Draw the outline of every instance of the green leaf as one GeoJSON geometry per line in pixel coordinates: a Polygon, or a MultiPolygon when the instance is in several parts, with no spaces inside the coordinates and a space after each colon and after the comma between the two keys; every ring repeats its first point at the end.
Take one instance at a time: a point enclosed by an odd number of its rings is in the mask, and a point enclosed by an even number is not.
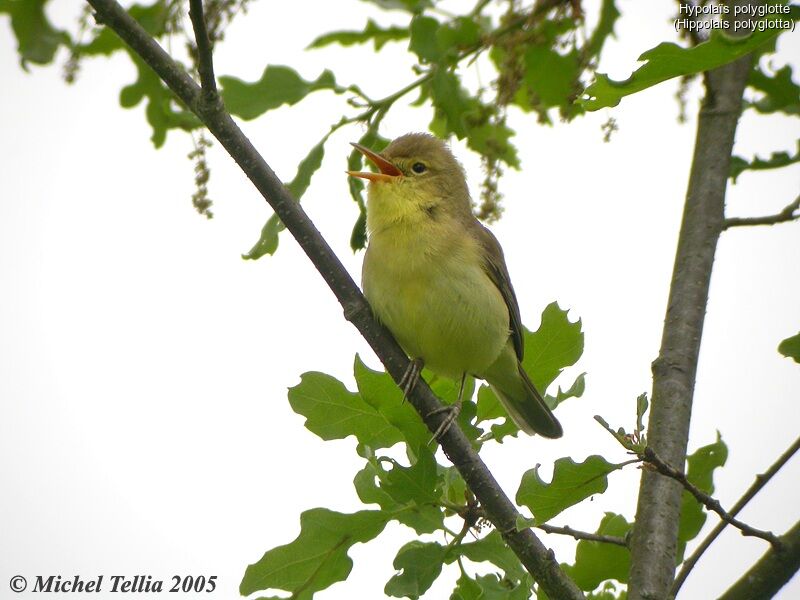
{"type": "Polygon", "coordinates": [[[143,100],[147,100],[145,111],[147,121],[151,125],[153,133],[151,139],[156,148],[160,148],[164,144],[168,129],[178,128],[188,131],[200,126],[200,121],[193,113],[182,108],[176,109],[172,105],[183,107],[178,99],[149,66],[134,52],[126,50],[137,69],[138,77],[135,82],[124,87],[120,93],[120,105],[125,108],[131,108],[137,105],[143,100]]]}
{"type": "Polygon", "coordinates": [[[386,372],[373,370],[367,367],[357,354],[354,364],[354,375],[361,399],[390,424],[400,433],[412,451],[422,446],[426,446],[430,438],[431,434],[409,402],[403,400],[402,393],[390,376],[386,372]]]}
{"type": "Polygon", "coordinates": [[[482,590],[481,586],[474,580],[462,573],[458,580],[449,600],[478,600],[481,598],[482,590]]]}
{"type": "Polygon", "coordinates": [[[627,592],[623,589],[619,591],[612,581],[606,581],[601,589],[592,593],[588,593],[586,596],[586,600],[626,600],[627,596],[627,592]]]}
{"type": "Polygon", "coordinates": [[[490,427],[490,438],[500,443],[501,443],[505,437],[511,436],[516,437],[520,430],[510,418],[506,418],[502,423],[494,424],[490,427]]]}
{"type": "Polygon", "coordinates": [[[439,502],[439,496],[436,492],[438,480],[437,464],[431,451],[424,445],[416,449],[417,459],[415,463],[408,467],[403,466],[393,460],[393,468],[386,474],[383,488],[397,503],[402,504],[412,502],[418,505],[434,504],[439,502]]]}
{"type": "Polygon", "coordinates": [[[460,85],[460,81],[454,73],[445,69],[436,69],[430,81],[431,99],[438,117],[443,125],[443,130],[434,132],[440,137],[444,137],[451,132],[461,139],[467,136],[467,120],[480,120],[480,106],[476,99],[470,97],[464,88],[460,85]]]}
{"type": "Polygon", "coordinates": [[[637,416],[636,425],[636,431],[640,432],[645,430],[644,417],[649,407],[649,403],[646,391],[638,396],[636,402],[636,412],[637,416]]]}
{"type": "MultiPolygon", "coordinates": [[[[170,15],[170,9],[164,0],[158,0],[150,5],[134,4],[126,11],[147,33],[156,38],[163,36],[167,31],[170,15]]],[[[103,26],[89,42],[79,45],[80,54],[87,56],[109,55],[116,51],[126,48],[125,44],[111,28],[103,26]]]]}
{"type": "Polygon", "coordinates": [[[405,505],[401,504],[379,484],[387,478],[387,473],[381,466],[381,461],[373,458],[369,460],[363,469],[359,471],[354,479],[354,485],[360,500],[366,504],[378,504],[382,510],[390,512],[393,519],[411,528],[419,535],[436,532],[443,527],[443,510],[438,506],[432,504],[422,505],[410,502],[405,505]]]}
{"type": "Polygon", "coordinates": [[[562,390],[560,386],[555,397],[550,396],[546,396],[545,400],[550,408],[553,409],[567,399],[581,397],[585,391],[585,379],[586,373],[583,373],[578,376],[570,387],[566,390],[562,390]]]}
{"type": "Polygon", "coordinates": [[[12,29],[17,41],[17,48],[22,68],[27,70],[27,62],[43,65],[51,63],[60,45],[67,45],[71,43],[69,36],[66,32],[54,28],[47,17],[44,8],[48,0],[0,0],[0,14],[6,13],[10,16],[12,29]]]}
{"type": "Polygon", "coordinates": [[[783,112],[790,115],[800,115],[800,86],[792,80],[792,66],[786,65],[777,71],[771,76],[765,73],[758,65],[751,71],[748,83],[750,87],[762,93],[762,97],[749,105],[759,112],[767,114],[777,112],[783,112]]]}
{"type": "Polygon", "coordinates": [[[778,349],[779,352],[786,357],[791,358],[796,362],[800,364],[800,332],[796,335],[788,338],[784,340],[779,344],[778,349]]]}
{"type": "Polygon", "coordinates": [[[477,20],[465,17],[456,17],[456,18],[440,27],[436,33],[436,39],[438,46],[443,54],[447,53],[455,58],[459,51],[464,49],[471,48],[480,42],[481,30],[477,20]]]}
{"type": "Polygon", "coordinates": [[[526,577],[526,572],[519,559],[503,540],[501,535],[497,530],[493,530],[487,535],[473,542],[463,543],[453,547],[445,560],[449,564],[456,561],[459,556],[466,558],[474,562],[488,562],[502,569],[507,579],[516,583],[521,581],[526,577]]]}
{"type": "Polygon", "coordinates": [[[310,600],[316,592],[347,578],[352,567],[352,561],[347,553],[354,544],[368,542],[381,533],[390,518],[381,511],[362,511],[351,514],[343,514],[320,507],[303,512],[300,518],[301,532],[293,542],[268,550],[257,563],[248,566],[240,586],[240,593],[245,596],[260,590],[271,589],[281,589],[292,593],[295,600],[310,600]]]}
{"type": "Polygon", "coordinates": [[[461,85],[459,77],[448,68],[438,67],[433,70],[431,78],[422,86],[421,93],[430,98],[435,110],[434,118],[429,126],[431,131],[439,137],[445,138],[452,134],[461,139],[466,138],[468,147],[484,156],[496,158],[515,168],[519,168],[519,161],[516,150],[509,140],[515,132],[498,119],[498,106],[483,104],[478,97],[472,95],[461,85]]]}
{"type": "Polygon", "coordinates": [[[277,214],[272,214],[262,228],[259,239],[247,254],[243,254],[242,258],[246,260],[256,260],[267,254],[272,255],[277,250],[279,238],[279,233],[284,230],[284,226],[277,214]]]}
{"type": "Polygon", "coordinates": [[[252,84],[231,76],[223,76],[219,78],[222,89],[221,93],[227,109],[233,114],[247,120],[253,119],[268,111],[284,105],[294,105],[316,90],[330,90],[342,94],[345,90],[337,85],[333,73],[329,70],[324,70],[316,80],[307,81],[300,77],[297,72],[287,66],[269,65],[265,69],[260,79],[252,84]]]}
{"type": "Polygon", "coordinates": [[[452,63],[457,59],[461,51],[473,47],[480,42],[481,30],[477,20],[463,17],[457,17],[446,23],[441,23],[432,17],[420,15],[413,17],[410,26],[410,35],[409,50],[417,55],[421,63],[452,63]]]}
{"type": "Polygon", "coordinates": [[[478,391],[477,410],[477,421],[480,422],[493,419],[507,417],[505,410],[497,397],[488,385],[482,385],[478,391]]]}
{"type": "Polygon", "coordinates": [[[417,15],[412,20],[410,26],[410,37],[409,50],[416,54],[422,63],[431,63],[439,61],[442,57],[442,52],[437,41],[437,34],[440,24],[436,19],[427,16],[417,15]]]}
{"type": "Polygon", "coordinates": [[[309,45],[307,49],[312,49],[324,47],[333,44],[338,44],[344,46],[348,46],[365,43],[371,41],[373,42],[375,50],[380,50],[388,42],[401,40],[409,37],[410,33],[408,27],[398,27],[394,26],[387,28],[383,28],[377,25],[372,19],[368,19],[367,23],[364,29],[360,31],[340,31],[332,32],[319,36],[309,45]]]}
{"type": "Polygon", "coordinates": [[[392,518],[396,520],[400,523],[412,529],[419,535],[434,533],[444,528],[444,517],[443,510],[439,507],[432,505],[422,505],[410,504],[392,514],[392,518]]]}
{"type": "Polygon", "coordinates": [[[579,90],[577,84],[581,69],[576,51],[561,55],[549,46],[533,45],[526,50],[524,55],[525,73],[523,79],[527,87],[530,103],[538,105],[545,109],[552,107],[560,107],[570,105],[579,90]]]}
{"type": "Polygon", "coordinates": [[[469,148],[485,156],[495,156],[513,168],[519,169],[520,165],[516,149],[510,141],[511,137],[515,135],[515,131],[503,123],[486,122],[476,125],[468,125],[467,134],[467,144],[469,148]]]}
{"type": "Polygon", "coordinates": [[[620,13],[615,4],[615,0],[602,0],[599,21],[583,50],[587,56],[598,56],[600,53],[608,37],[613,35],[613,29],[617,19],[620,17],[620,13]]]}
{"type": "MultiPolygon", "coordinates": [[[[594,590],[602,582],[609,579],[613,579],[626,584],[630,567],[630,553],[628,549],[620,546],[599,542],[582,540],[577,543],[575,564],[571,566],[567,565],[564,569],[580,589],[587,591],[594,590]]],[[[595,533],[620,537],[626,537],[632,527],[620,514],[606,513],[595,533]]]]}
{"type": "Polygon", "coordinates": [[[307,372],[302,375],[300,384],[289,389],[288,399],[293,410],[306,417],[305,427],[324,440],[342,439],[354,434],[359,443],[374,448],[389,447],[403,440],[401,432],[390,423],[386,417],[361,398],[358,394],[348,391],[341,382],[327,374],[316,372],[307,372]]]}
{"type": "Polygon", "coordinates": [[[546,483],[539,477],[538,466],[524,473],[516,496],[516,502],[531,509],[537,523],[544,523],[564,510],[595,494],[605,492],[608,484],[607,475],[622,467],[608,462],[602,456],[592,455],[581,463],[576,463],[570,458],[560,458],[554,462],[552,482],[546,483]]]}
{"type": "Polygon", "coordinates": [[[366,212],[360,212],[351,232],[350,243],[351,249],[355,252],[366,247],[367,238],[366,223],[366,212]]]}
{"type": "Polygon", "coordinates": [[[753,51],[770,40],[779,33],[779,29],[766,28],[762,31],[757,31],[744,38],[733,38],[716,31],[712,32],[709,40],[691,48],[683,48],[671,42],[664,42],[642,54],[638,60],[646,63],[637,70],[625,81],[613,81],[603,74],[597,74],[595,81],[584,91],[584,97],[580,102],[585,109],[592,111],[607,107],[616,106],[624,96],[635,93],[672,78],[707,71],[728,63],[753,51]]]}
{"type": "Polygon", "coordinates": [[[478,596],[480,600],[527,600],[530,596],[532,592],[532,584],[528,578],[521,583],[517,584],[507,579],[500,579],[496,574],[489,574],[484,576],[477,576],[476,581],[481,590],[481,594],[478,596]]]}
{"type": "MultiPolygon", "coordinates": [[[[364,248],[367,240],[366,225],[366,209],[363,197],[364,184],[362,179],[348,176],[348,185],[351,196],[358,206],[360,213],[352,232],[350,242],[351,248],[356,251],[364,248]]],[[[375,151],[379,152],[389,144],[389,140],[380,136],[375,127],[371,126],[357,142],[375,151]]],[[[347,170],[356,171],[362,170],[363,164],[363,155],[358,151],[354,149],[348,157],[347,170]]]]}
{"type": "Polygon", "coordinates": [[[584,338],[580,319],[574,323],[569,322],[567,311],[561,309],[554,301],[544,309],[541,318],[541,324],[538,330],[532,333],[524,330],[524,353],[523,366],[538,389],[543,392],[560,374],[563,369],[576,363],[583,351],[584,338]]]}
{"type": "MultiPolygon", "coordinates": [[[[320,167],[324,156],[324,145],[328,138],[327,133],[318,144],[313,147],[305,158],[300,162],[294,179],[286,185],[287,190],[294,200],[299,201],[308,189],[313,175],[320,167]]],[[[259,239],[247,254],[241,255],[244,260],[255,260],[267,254],[272,255],[277,250],[279,239],[279,233],[286,228],[277,215],[273,213],[263,227],[259,239]]]]}
{"type": "Polygon", "coordinates": [[[377,483],[384,475],[379,462],[374,460],[369,460],[366,464],[363,469],[358,472],[354,478],[353,483],[358,496],[362,503],[367,504],[377,504],[383,511],[390,511],[398,508],[398,503],[377,483]]]}
{"type": "Polygon", "coordinates": [[[646,446],[646,441],[645,436],[636,437],[636,432],[629,433],[625,429],[621,427],[616,430],[612,429],[606,420],[599,415],[595,415],[594,419],[616,439],[624,448],[632,453],[641,454],[644,450],[646,446]]]}
{"type": "Polygon", "coordinates": [[[297,202],[301,199],[309,187],[313,174],[320,168],[324,155],[324,145],[329,135],[325,135],[319,143],[312,148],[304,159],[299,163],[296,174],[292,181],[286,184],[287,191],[297,202]]]}
{"type": "MultiPolygon", "coordinates": [[[[724,466],[727,459],[728,451],[718,432],[716,442],[700,448],[687,458],[687,479],[698,488],[710,495],[714,493],[713,473],[716,468],[724,466]]],[[[680,543],[679,554],[682,557],[686,542],[695,538],[699,533],[706,519],[706,513],[704,508],[687,490],[682,493],[682,504],[679,524],[678,539],[680,543]]]]}
{"type": "Polygon", "coordinates": [[[416,540],[408,543],[399,550],[392,565],[401,572],[392,577],[387,583],[384,590],[388,596],[409,598],[416,600],[429,589],[441,572],[443,562],[446,552],[446,548],[437,543],[424,543],[416,540]]]}
{"type": "Polygon", "coordinates": [[[766,170],[779,168],[793,164],[800,163],[800,141],[798,141],[798,150],[793,156],[786,152],[773,152],[769,158],[763,159],[756,155],[752,160],[748,161],[738,156],[731,157],[730,171],[729,175],[735,184],[739,175],[746,170],[766,170]]]}
{"type": "Polygon", "coordinates": [[[446,501],[453,504],[463,504],[466,498],[466,484],[459,472],[455,467],[443,467],[439,464],[439,469],[443,487],[442,490],[442,498],[446,501]]]}
{"type": "Polygon", "coordinates": [[[719,433],[717,433],[717,441],[713,443],[700,448],[687,458],[688,467],[687,472],[687,479],[697,487],[709,494],[713,494],[714,490],[713,479],[713,472],[716,468],[724,466],[727,460],[728,450],[719,433]]]}
{"type": "MultiPolygon", "coordinates": [[[[124,50],[129,56],[136,67],[138,77],[134,83],[124,87],[120,93],[120,105],[125,108],[131,108],[146,99],[145,115],[153,131],[151,138],[156,148],[162,147],[168,130],[178,128],[188,131],[199,127],[201,123],[197,117],[185,107],[144,61],[124,44],[110,28],[103,28],[92,41],[79,47],[79,52],[83,55],[109,55],[118,50],[124,50]]],[[[151,5],[133,5],[128,12],[148,33],[155,37],[163,36],[166,32],[171,11],[163,0],[158,0],[151,5]]]]}

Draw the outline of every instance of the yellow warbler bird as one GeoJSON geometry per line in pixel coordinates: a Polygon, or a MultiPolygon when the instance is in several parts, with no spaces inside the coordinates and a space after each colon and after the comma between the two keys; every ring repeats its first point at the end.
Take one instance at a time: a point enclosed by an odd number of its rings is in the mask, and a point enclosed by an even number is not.
{"type": "Polygon", "coordinates": [[[376,166],[380,172],[347,172],[352,176],[369,180],[367,211],[368,246],[364,258],[362,280],[363,290],[377,318],[384,323],[414,361],[404,380],[406,392],[414,386],[423,364],[436,373],[462,382],[468,373],[489,383],[516,424],[524,432],[556,439],[562,435],[562,428],[521,366],[523,351],[522,325],[518,305],[499,242],[475,217],[463,169],[444,142],[428,134],[412,133],[397,138],[380,154],[358,144],[352,144],[376,166]]]}

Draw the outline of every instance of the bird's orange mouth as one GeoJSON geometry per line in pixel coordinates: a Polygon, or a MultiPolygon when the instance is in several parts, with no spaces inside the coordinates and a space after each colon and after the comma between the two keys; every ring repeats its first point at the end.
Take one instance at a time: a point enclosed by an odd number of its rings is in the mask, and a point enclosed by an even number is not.
{"type": "Polygon", "coordinates": [[[379,172],[346,171],[351,176],[365,179],[375,182],[381,181],[385,182],[394,180],[395,178],[403,175],[402,171],[385,158],[362,145],[355,143],[350,143],[381,171],[379,172]]]}

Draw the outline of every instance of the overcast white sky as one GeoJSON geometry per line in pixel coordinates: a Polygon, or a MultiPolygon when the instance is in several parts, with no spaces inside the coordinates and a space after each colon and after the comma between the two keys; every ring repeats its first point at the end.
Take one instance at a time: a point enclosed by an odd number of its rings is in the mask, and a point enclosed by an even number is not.
{"type": "MultiPolygon", "coordinates": [[[[153,150],[142,109],[121,110],[118,90],[135,79],[133,66],[123,57],[85,62],[76,86],[63,85],[58,68],[20,71],[7,18],[0,18],[0,166],[0,482],[0,587],[14,575],[149,574],[168,581],[172,574],[218,575],[218,598],[236,597],[243,570],[266,550],[296,537],[300,511],[320,505],[346,512],[360,508],[350,480],[360,467],[352,440],[323,443],[305,429],[286,401],[286,391],[306,370],[326,371],[349,383],[355,352],[375,367],[377,361],[291,238],[284,234],[278,256],[255,262],[241,261],[271,211],[240,172],[216,145],[210,154],[215,218],[209,222],[193,213],[189,199],[193,190],[189,139],[173,131],[162,150],[153,150]]],[[[558,408],[566,436],[557,442],[525,437],[485,449],[484,458],[512,497],[522,472],[540,463],[545,474],[558,456],[626,458],[592,416],[631,428],[636,395],[650,388],[650,363],[657,354],[694,133],[698,89],[690,95],[690,124],[677,126],[673,82],[626,99],[617,108],[549,129],[537,127],[530,116],[510,112],[524,169],[505,178],[506,213],[494,230],[504,246],[526,325],[535,330],[542,309],[554,299],[583,321],[587,344],[582,360],[559,381],[569,384],[579,372],[588,371],[586,395],[558,408]],[[600,125],[611,115],[621,126],[610,144],[603,144],[600,125]]],[[[725,232],[719,245],[700,363],[689,450],[714,441],[718,430],[731,449],[728,465],[714,476],[719,499],[728,507],[797,435],[800,367],[776,353],[778,342],[800,330],[800,223],[725,232]]],[[[294,65],[308,79],[331,67],[341,82],[359,82],[374,98],[410,82],[409,60],[398,45],[375,57],[370,48],[302,52],[318,32],[358,27],[370,15],[388,23],[393,17],[352,0],[334,3],[253,4],[249,15],[235,24],[217,55],[217,72],[256,80],[266,63],[294,65]]],[[[344,110],[344,100],[322,93],[293,108],[270,114],[243,127],[278,174],[291,180],[298,162],[344,110]]],[[[325,161],[303,204],[356,279],[362,257],[348,250],[348,237],[357,212],[345,188],[345,158],[360,129],[349,129],[329,139],[325,161]]],[[[669,19],[672,3],[626,2],[602,71],[627,77],[641,52],[674,35],[669,19]]],[[[703,600],[719,594],[763,553],[764,544],[729,531],[709,550],[685,586],[681,598],[703,600]]],[[[329,599],[381,597],[396,551],[414,532],[392,525],[378,542],[351,550],[356,565],[350,579],[319,595],[329,599]]],[[[773,173],[743,175],[729,193],[729,215],[774,213],[796,196],[800,179],[798,166],[773,173]]],[[[795,458],[741,516],[756,526],[782,533],[798,519],[800,462],[795,458]]],[[[593,531],[604,511],[618,511],[633,519],[639,472],[633,469],[611,476],[609,492],[560,515],[553,522],[593,531]]],[[[800,134],[799,120],[747,115],[738,131],[736,153],[745,156],[793,149],[800,134]]],[[[428,109],[403,109],[388,116],[383,133],[389,137],[427,128],[428,109]]],[[[81,4],[62,0],[53,3],[51,15],[61,26],[71,24],[81,4]]],[[[799,34],[787,34],[775,64],[800,57],[799,34]]],[[[570,560],[574,545],[567,539],[543,535],[561,560],[570,560]]],[[[453,144],[477,189],[479,165],[460,143],[453,144]]],[[[444,576],[426,598],[446,598],[455,576],[444,576]]],[[[800,582],[794,580],[779,597],[800,597],[800,582]]]]}

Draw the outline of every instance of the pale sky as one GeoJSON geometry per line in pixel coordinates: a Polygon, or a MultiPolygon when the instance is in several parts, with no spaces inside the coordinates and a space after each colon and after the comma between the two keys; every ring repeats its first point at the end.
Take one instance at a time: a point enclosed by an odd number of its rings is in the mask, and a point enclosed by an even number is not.
{"type": "MultiPolygon", "coordinates": [[[[0,482],[0,587],[13,576],[147,574],[167,582],[173,574],[218,575],[219,589],[211,598],[235,598],[246,566],[299,533],[299,512],[319,505],[348,513],[362,508],[350,482],[361,465],[352,439],[324,443],[307,431],[285,398],[305,371],[325,371],[350,384],[355,353],[377,368],[377,360],[292,239],[284,232],[277,255],[249,263],[239,257],[252,246],[271,210],[217,144],[210,153],[215,219],[207,221],[193,212],[189,137],[172,131],[163,149],[153,150],[142,106],[124,111],[117,102],[120,88],[136,79],[128,58],[87,60],[74,87],[63,84],[58,67],[21,72],[7,18],[0,17],[0,166],[0,482]]],[[[557,381],[568,386],[580,372],[588,372],[586,394],[557,408],[566,435],[555,441],[524,437],[485,448],[482,456],[512,498],[524,471],[539,464],[546,476],[557,457],[599,454],[619,463],[628,456],[592,419],[598,413],[614,426],[633,427],[635,396],[651,389],[650,362],[657,356],[696,123],[697,85],[691,91],[688,125],[679,125],[672,81],[622,101],[619,107],[550,128],[538,127],[530,115],[509,111],[523,167],[504,178],[505,216],[493,229],[503,245],[526,325],[535,330],[543,307],[555,300],[584,324],[585,355],[557,381]],[[600,125],[613,116],[621,129],[604,144],[600,125]]],[[[730,451],[727,465],[715,473],[716,498],[729,507],[797,436],[800,366],[776,353],[779,341],[800,331],[800,223],[724,232],[718,249],[698,374],[689,452],[722,436],[730,451]]],[[[252,3],[250,14],[237,21],[216,55],[218,72],[254,81],[267,63],[292,65],[309,80],[330,67],[341,83],[357,82],[374,98],[398,89],[413,78],[402,44],[393,44],[376,56],[370,47],[302,51],[322,31],[358,28],[369,15],[386,24],[399,17],[352,0],[318,5],[252,3]]],[[[344,99],[322,92],[292,108],[269,113],[242,126],[277,174],[290,181],[298,163],[346,108],[344,99]]],[[[302,203],[356,280],[362,258],[347,246],[357,211],[346,190],[345,158],[362,129],[355,127],[330,137],[324,161],[302,203]]],[[[601,70],[623,79],[635,68],[638,54],[675,35],[669,19],[674,4],[626,2],[601,70]]],[[[723,591],[764,552],[766,545],[729,529],[707,552],[682,590],[681,600],[705,600],[723,591]]],[[[318,594],[328,600],[382,597],[395,552],[415,534],[394,523],[374,542],[350,550],[356,565],[349,579],[318,594]]],[[[797,195],[800,167],[769,173],[745,173],[729,191],[728,215],[774,214],[797,195]]],[[[740,516],[752,525],[782,533],[798,519],[800,460],[794,459],[740,516]]],[[[554,523],[593,531],[606,510],[634,517],[639,471],[630,467],[611,476],[608,492],[556,516],[554,523]]],[[[746,113],[734,151],[743,156],[795,149],[800,120],[746,113]]],[[[389,138],[427,127],[431,111],[402,107],[388,116],[381,132],[389,138]]],[[[480,165],[461,142],[452,144],[477,195],[480,165]]],[[[50,15],[60,27],[72,24],[79,2],[54,1],[50,15]]],[[[800,55],[800,37],[784,34],[775,68],[800,55]]],[[[541,533],[561,561],[572,560],[573,541],[541,533]]],[[[446,598],[457,575],[450,571],[424,597],[446,598]]],[[[800,596],[797,577],[778,597],[800,596]]],[[[481,61],[466,77],[492,77],[481,61]]],[[[699,539],[718,521],[710,516],[699,539]]]]}

